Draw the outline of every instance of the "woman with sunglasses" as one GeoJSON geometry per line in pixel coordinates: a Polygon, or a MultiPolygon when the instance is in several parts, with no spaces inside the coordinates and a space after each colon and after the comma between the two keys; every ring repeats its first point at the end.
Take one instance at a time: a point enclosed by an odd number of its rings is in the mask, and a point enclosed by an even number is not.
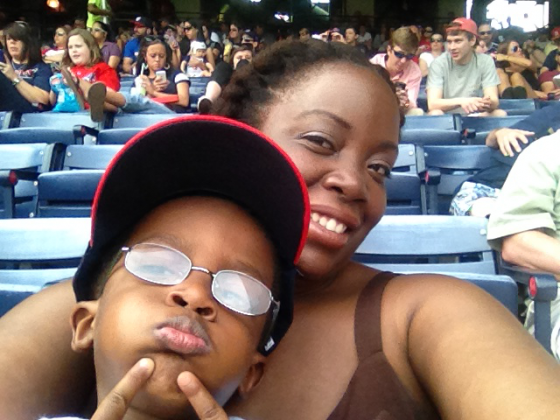
{"type": "Polygon", "coordinates": [[[501,43],[498,47],[496,57],[496,65],[497,71],[500,81],[498,88],[501,98],[506,99],[520,99],[524,98],[543,99],[547,99],[547,94],[541,91],[536,73],[537,69],[535,65],[531,59],[525,57],[518,42],[514,40],[510,40],[501,43]]]}
{"type": "MultiPolygon", "coordinates": [[[[360,51],[343,44],[310,40],[306,42],[279,42],[256,56],[252,65],[241,68],[226,88],[218,114],[248,123],[272,138],[296,164],[308,188],[311,216],[308,234],[297,269],[293,323],[280,345],[268,358],[262,380],[245,399],[236,394],[226,408],[226,412],[248,419],[271,420],[471,419],[482,420],[511,419],[556,420],[560,411],[560,366],[525,330],[509,311],[476,286],[444,276],[386,274],[352,261],[352,255],[384,214],[386,194],[384,184],[397,157],[399,128],[403,121],[393,86],[384,70],[370,64],[360,51]]],[[[39,413],[66,413],[79,410],[95,390],[92,353],[75,354],[70,350],[71,334],[68,318],[75,302],[70,281],[40,291],[0,319],[0,419],[33,418],[39,413]]],[[[191,379],[183,389],[202,419],[222,420],[227,418],[200,384],[191,379]]],[[[113,395],[113,403],[122,408],[143,385],[147,375],[139,377],[133,370],[113,395]]],[[[114,412],[95,420],[119,420],[123,417],[114,412]]]]}
{"type": "Polygon", "coordinates": [[[4,35],[3,41],[4,47],[4,61],[0,63],[0,111],[37,112],[49,109],[49,94],[50,90],[49,79],[52,74],[50,66],[42,61],[40,47],[37,39],[32,33],[31,29],[27,23],[18,21],[8,25],[3,31],[4,35]]]}
{"type": "Polygon", "coordinates": [[[429,68],[432,62],[438,57],[445,51],[444,44],[444,40],[442,34],[436,33],[431,36],[430,41],[430,50],[424,52],[420,54],[419,59],[419,66],[421,71],[422,77],[427,77],[429,68]]]}
{"type": "Polygon", "coordinates": [[[65,53],[68,34],[72,28],[66,25],[62,25],[64,26],[57,27],[54,34],[53,39],[54,40],[53,47],[46,50],[43,54],[43,61],[56,67],[60,64],[63,58],[65,53]]]}
{"type": "Polygon", "coordinates": [[[108,64],[113,69],[117,70],[121,59],[121,52],[117,44],[109,40],[110,29],[108,25],[100,21],[95,21],[91,29],[91,34],[96,41],[101,53],[104,62],[108,64]]]}

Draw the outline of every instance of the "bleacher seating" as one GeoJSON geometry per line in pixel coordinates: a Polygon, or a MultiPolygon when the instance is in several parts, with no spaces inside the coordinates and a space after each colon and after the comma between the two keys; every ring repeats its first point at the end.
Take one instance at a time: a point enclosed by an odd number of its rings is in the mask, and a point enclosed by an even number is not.
{"type": "Polygon", "coordinates": [[[90,218],[70,218],[68,219],[20,219],[0,220],[0,316],[26,297],[38,291],[47,283],[68,278],[72,276],[86,248],[90,232],[90,218]]]}
{"type": "Polygon", "coordinates": [[[458,146],[424,146],[424,164],[427,171],[427,190],[428,210],[429,214],[448,214],[451,201],[461,183],[481,169],[485,168],[490,165],[492,149],[486,146],[468,145],[462,145],[458,146]]]}
{"type": "Polygon", "coordinates": [[[508,116],[522,115],[526,116],[530,114],[536,110],[536,105],[534,99],[500,99],[499,104],[499,108],[507,112],[508,116]]]}
{"type": "Polygon", "coordinates": [[[114,115],[112,123],[109,127],[116,128],[134,128],[143,129],[149,126],[168,119],[174,118],[178,116],[177,114],[129,114],[121,113],[114,115]]]}
{"type": "Polygon", "coordinates": [[[59,144],[48,145],[44,143],[34,143],[30,144],[0,144],[0,174],[2,194],[0,200],[0,218],[27,217],[34,215],[37,202],[37,191],[36,180],[39,174],[52,170],[61,159],[62,150],[59,144]]]}
{"type": "Polygon", "coordinates": [[[493,253],[486,240],[486,228],[487,220],[483,218],[451,216],[427,216],[384,216],[380,222],[370,233],[359,247],[354,257],[355,260],[378,269],[406,273],[440,273],[449,274],[471,282],[481,287],[491,294],[507,307],[513,313],[517,315],[517,286],[509,276],[497,275],[493,253]]]}
{"type": "Polygon", "coordinates": [[[463,141],[461,133],[457,130],[456,130],[421,128],[408,128],[401,131],[400,143],[412,144],[420,146],[427,145],[460,145],[463,141]]]}
{"type": "Polygon", "coordinates": [[[444,114],[446,115],[434,116],[410,116],[405,118],[405,122],[402,130],[415,129],[427,129],[452,130],[458,130],[457,116],[454,114],[444,114]]]}
{"type": "Polygon", "coordinates": [[[7,129],[11,127],[13,115],[13,112],[7,111],[4,111],[0,112],[0,130],[7,129]]]}
{"type": "Polygon", "coordinates": [[[195,77],[191,78],[190,77],[189,98],[190,106],[192,111],[197,111],[197,103],[199,98],[205,93],[206,87],[209,81],[210,81],[210,77],[195,77]]]}
{"type": "Polygon", "coordinates": [[[466,130],[474,131],[475,135],[469,142],[470,144],[481,145],[485,145],[485,140],[489,132],[495,129],[505,127],[509,127],[525,118],[525,115],[515,115],[517,116],[497,117],[484,117],[462,116],[460,124],[463,132],[466,130]]]}
{"type": "Polygon", "coordinates": [[[400,144],[398,157],[394,165],[391,178],[387,179],[385,183],[387,198],[387,206],[385,214],[426,214],[426,199],[425,190],[418,175],[417,165],[416,150],[415,146],[411,144],[400,144]]]}
{"type": "Polygon", "coordinates": [[[107,165],[114,155],[121,149],[122,145],[77,145],[67,147],[63,170],[41,174],[38,179],[38,208],[37,213],[39,217],[86,217],[90,215],[93,198],[99,182],[107,165]]]}

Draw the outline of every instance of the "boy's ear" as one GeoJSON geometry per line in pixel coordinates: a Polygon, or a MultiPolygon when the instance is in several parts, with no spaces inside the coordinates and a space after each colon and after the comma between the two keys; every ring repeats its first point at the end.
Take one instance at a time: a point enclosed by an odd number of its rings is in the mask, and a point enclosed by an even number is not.
{"type": "Polygon", "coordinates": [[[98,307],[98,300],[94,301],[81,301],[76,304],[72,312],[70,321],[72,326],[73,334],[71,346],[74,351],[79,352],[85,351],[89,349],[93,346],[93,341],[95,326],[95,318],[98,307]]]}
{"type": "Polygon", "coordinates": [[[247,397],[250,392],[260,381],[264,372],[264,366],[267,358],[258,352],[256,352],[253,358],[253,362],[245,376],[241,382],[237,390],[238,395],[243,399],[247,397]]]}

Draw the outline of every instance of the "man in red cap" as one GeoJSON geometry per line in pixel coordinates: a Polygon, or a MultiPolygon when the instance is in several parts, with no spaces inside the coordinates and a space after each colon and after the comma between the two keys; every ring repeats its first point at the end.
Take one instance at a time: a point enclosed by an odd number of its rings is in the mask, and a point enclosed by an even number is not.
{"type": "Polygon", "coordinates": [[[540,72],[541,75],[546,72],[550,71],[555,70],[557,66],[556,59],[557,54],[560,53],[560,27],[555,27],[551,32],[551,42],[548,43],[544,51],[547,55],[540,72]]]}
{"type": "Polygon", "coordinates": [[[132,74],[138,57],[140,45],[141,42],[144,37],[151,34],[152,30],[152,22],[147,18],[138,15],[131,23],[134,25],[134,37],[126,43],[123,54],[123,71],[126,73],[132,74]]]}
{"type": "Polygon", "coordinates": [[[499,80],[492,57],[474,52],[477,41],[478,33],[476,24],[473,20],[461,17],[454,20],[447,29],[447,51],[436,58],[430,67],[428,75],[427,90],[428,106],[431,116],[446,113],[457,113],[481,116],[502,116],[506,115],[505,111],[497,109],[499,104],[498,91],[499,80]]]}

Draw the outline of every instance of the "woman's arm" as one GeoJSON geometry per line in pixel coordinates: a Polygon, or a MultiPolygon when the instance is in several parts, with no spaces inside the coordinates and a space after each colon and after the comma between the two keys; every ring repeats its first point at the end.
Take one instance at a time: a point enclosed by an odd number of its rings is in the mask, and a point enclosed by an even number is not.
{"type": "Polygon", "coordinates": [[[0,419],[33,419],[45,414],[79,413],[94,390],[93,360],[91,355],[74,353],[70,346],[72,333],[69,321],[71,310],[75,300],[70,281],[66,281],[59,284],[51,286],[30,297],[0,318],[0,388],[0,419]]]}
{"type": "Polygon", "coordinates": [[[177,93],[179,99],[177,103],[178,104],[184,107],[188,107],[189,105],[189,83],[187,82],[181,82],[176,85],[177,93]]]}
{"type": "MultiPolygon", "coordinates": [[[[398,317],[398,323],[406,325],[402,330],[404,341],[399,347],[406,349],[406,357],[417,381],[428,394],[440,413],[443,419],[532,419],[536,420],[557,419],[560,411],[560,365],[525,330],[515,316],[480,288],[462,281],[442,276],[430,275],[403,276],[388,287],[383,299],[398,305],[388,310],[382,306],[382,319],[385,313],[398,317]]],[[[382,322],[382,331],[389,321],[382,322]]],[[[383,338],[385,348],[385,332],[383,338]]]]}
{"type": "Polygon", "coordinates": [[[421,71],[422,77],[426,77],[428,74],[428,66],[425,60],[420,57],[419,60],[419,66],[421,71]]]}
{"type": "Polygon", "coordinates": [[[108,65],[112,68],[116,70],[119,64],[121,59],[120,56],[116,56],[110,56],[109,58],[108,65]]]}

